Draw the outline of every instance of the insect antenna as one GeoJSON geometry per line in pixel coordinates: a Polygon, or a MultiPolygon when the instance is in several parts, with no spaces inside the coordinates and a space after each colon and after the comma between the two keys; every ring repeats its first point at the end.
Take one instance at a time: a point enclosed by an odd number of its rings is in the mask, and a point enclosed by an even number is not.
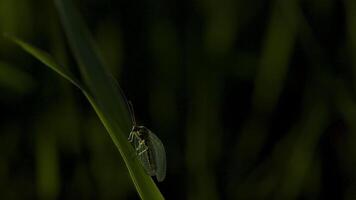
{"type": "Polygon", "coordinates": [[[128,100],[125,95],[123,90],[120,86],[115,78],[109,73],[109,78],[111,78],[111,79],[117,87],[121,96],[123,99],[124,103],[126,103],[127,108],[128,106],[130,116],[131,118],[131,120],[133,124],[133,126],[136,126],[136,121],[134,116],[133,107],[131,101],[128,100]]]}
{"type": "Polygon", "coordinates": [[[134,112],[133,106],[131,101],[127,101],[128,105],[131,118],[134,128],[136,126],[136,122],[134,112]]]}

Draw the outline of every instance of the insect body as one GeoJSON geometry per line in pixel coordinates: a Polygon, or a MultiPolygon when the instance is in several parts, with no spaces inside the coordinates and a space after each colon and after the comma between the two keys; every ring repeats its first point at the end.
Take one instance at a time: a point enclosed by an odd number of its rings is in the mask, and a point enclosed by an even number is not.
{"type": "Polygon", "coordinates": [[[151,131],[147,128],[143,126],[137,126],[135,120],[133,113],[132,105],[130,103],[132,119],[133,123],[133,127],[130,133],[128,138],[129,142],[133,143],[139,159],[147,174],[151,176],[156,176],[157,180],[160,182],[164,180],[166,173],[166,159],[165,150],[163,145],[160,139],[151,131]]]}

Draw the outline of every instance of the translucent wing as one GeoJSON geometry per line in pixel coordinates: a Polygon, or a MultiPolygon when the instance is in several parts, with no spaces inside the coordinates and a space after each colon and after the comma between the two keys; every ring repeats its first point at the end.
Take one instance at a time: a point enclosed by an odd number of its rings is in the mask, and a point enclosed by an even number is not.
{"type": "Polygon", "coordinates": [[[154,176],[156,171],[155,172],[155,167],[151,161],[150,160],[149,152],[150,150],[149,148],[148,150],[140,154],[138,157],[143,167],[148,175],[153,176],[154,176]]]}
{"type": "Polygon", "coordinates": [[[150,131],[149,132],[149,144],[150,152],[152,155],[152,159],[151,164],[152,162],[155,166],[155,174],[158,181],[160,182],[164,180],[166,175],[166,154],[165,149],[161,141],[155,134],[150,131]]]}

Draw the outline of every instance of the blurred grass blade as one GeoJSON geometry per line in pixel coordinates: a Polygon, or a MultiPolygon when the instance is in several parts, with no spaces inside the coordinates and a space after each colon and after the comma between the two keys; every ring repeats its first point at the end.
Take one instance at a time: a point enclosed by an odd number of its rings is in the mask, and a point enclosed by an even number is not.
{"type": "Polygon", "coordinates": [[[127,134],[131,128],[131,119],[127,108],[127,104],[123,94],[120,93],[121,91],[116,81],[108,71],[103,66],[95,50],[90,34],[82,20],[80,15],[75,9],[71,1],[63,0],[55,0],[62,24],[68,39],[69,44],[77,62],[84,81],[89,90],[96,100],[106,112],[110,113],[111,117],[118,119],[115,123],[119,123],[119,127],[127,134]]]}
{"type": "Polygon", "coordinates": [[[32,90],[35,85],[35,81],[33,79],[29,74],[15,66],[10,63],[0,61],[0,86],[2,89],[6,89],[14,92],[17,94],[24,95],[22,94],[27,94],[32,90]]]}
{"type": "Polygon", "coordinates": [[[83,77],[83,80],[93,98],[91,102],[108,132],[121,154],[129,171],[136,188],[142,199],[162,199],[164,198],[150,176],[146,175],[135,154],[134,150],[127,139],[131,126],[131,122],[127,106],[125,97],[114,78],[103,66],[93,46],[90,34],[77,11],[70,0],[55,0],[58,12],[59,12],[62,24],[64,28],[72,51],[79,65],[80,71],[83,77]]]}
{"type": "Polygon", "coordinates": [[[21,47],[27,52],[49,67],[56,72],[68,80],[80,89],[84,90],[83,86],[82,85],[74,76],[70,71],[65,68],[61,67],[54,59],[53,57],[46,52],[43,51],[19,39],[13,36],[7,35],[4,36],[10,39],[10,40],[14,42],[21,47]]]}

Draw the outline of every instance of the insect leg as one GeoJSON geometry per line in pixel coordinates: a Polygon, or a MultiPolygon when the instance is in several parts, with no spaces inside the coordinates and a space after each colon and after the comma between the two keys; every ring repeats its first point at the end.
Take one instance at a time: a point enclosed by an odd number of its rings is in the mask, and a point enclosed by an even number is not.
{"type": "Polygon", "coordinates": [[[138,155],[141,155],[148,150],[148,146],[145,144],[145,140],[140,140],[137,148],[136,149],[137,153],[138,151],[138,155]]]}
{"type": "Polygon", "coordinates": [[[143,150],[137,154],[140,156],[141,155],[148,150],[148,146],[144,145],[144,150],[143,150]]]}
{"type": "Polygon", "coordinates": [[[138,144],[138,148],[137,146],[136,150],[137,152],[140,148],[141,150],[141,148],[144,144],[145,141],[141,139],[140,139],[138,144]]]}
{"type": "Polygon", "coordinates": [[[131,131],[129,135],[128,140],[129,142],[133,142],[134,137],[134,133],[131,131]]]}
{"type": "Polygon", "coordinates": [[[133,142],[133,141],[135,138],[139,140],[141,140],[138,135],[138,132],[136,131],[131,131],[129,135],[128,140],[129,142],[133,142]]]}

